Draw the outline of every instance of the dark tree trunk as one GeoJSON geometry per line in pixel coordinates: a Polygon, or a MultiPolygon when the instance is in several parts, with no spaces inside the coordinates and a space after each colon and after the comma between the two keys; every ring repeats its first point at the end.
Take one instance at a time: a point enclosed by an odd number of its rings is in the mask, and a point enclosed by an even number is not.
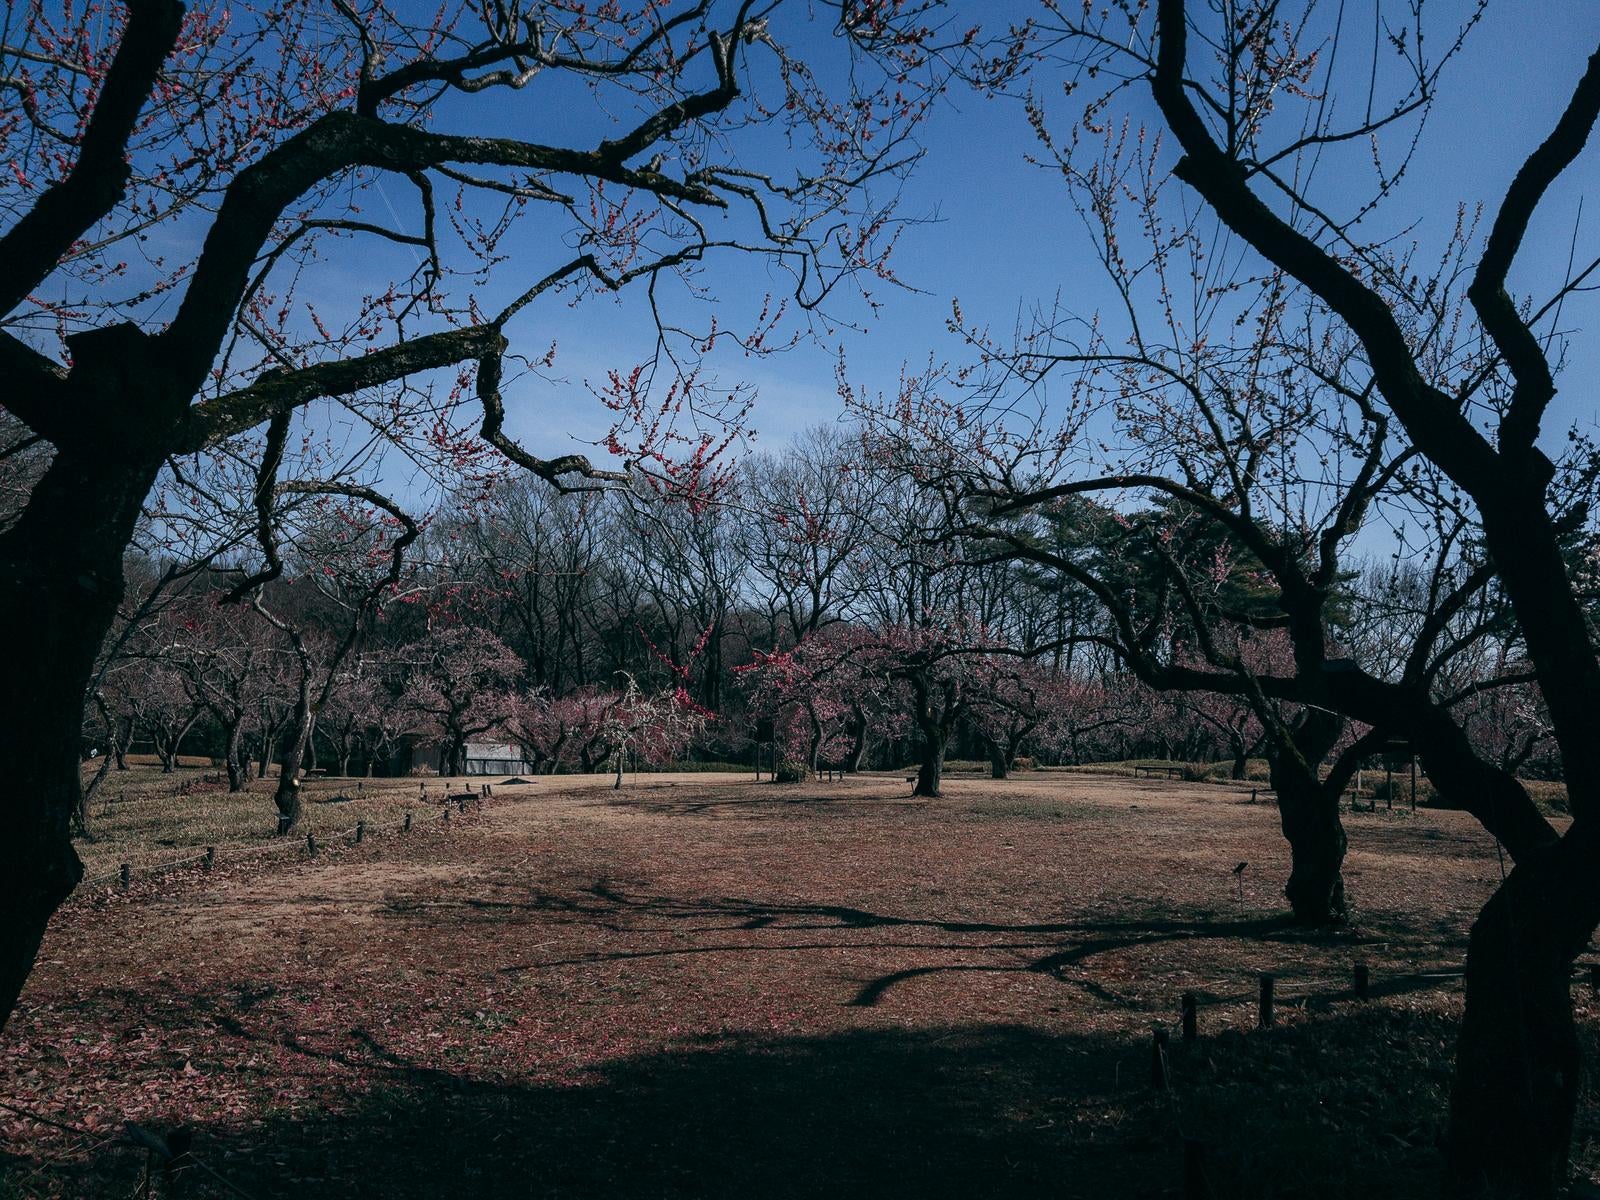
{"type": "Polygon", "coordinates": [[[237,793],[243,790],[248,772],[248,763],[241,765],[241,744],[242,718],[226,718],[223,723],[225,750],[225,762],[230,793],[237,793]]]}
{"type": "Polygon", "coordinates": [[[924,723],[919,768],[913,795],[921,797],[939,797],[941,793],[943,766],[951,731],[944,723],[924,723]]]}
{"type": "Polygon", "coordinates": [[[858,773],[861,769],[866,755],[868,736],[868,723],[864,711],[857,706],[853,710],[853,741],[845,762],[844,768],[847,773],[858,773]]]}
{"type": "Polygon", "coordinates": [[[94,775],[88,783],[80,789],[80,795],[73,814],[72,825],[73,836],[92,843],[95,839],[90,828],[90,804],[109,774],[113,757],[108,753],[101,757],[94,775]]]}
{"type": "Polygon", "coordinates": [[[1248,771],[1248,747],[1236,745],[1233,756],[1230,778],[1235,781],[1241,781],[1246,779],[1248,771]]]}
{"type": "Polygon", "coordinates": [[[914,698],[914,717],[921,736],[920,763],[913,796],[938,797],[941,793],[943,764],[951,733],[958,717],[958,691],[952,684],[940,687],[942,704],[934,705],[934,685],[919,673],[910,673],[908,678],[914,698]]]}
{"type": "Polygon", "coordinates": [[[16,523],[0,537],[0,627],[15,634],[8,649],[6,686],[0,688],[0,756],[9,774],[0,802],[5,833],[0,842],[0,988],[0,1026],[9,1017],[31,969],[50,917],[81,879],[82,867],[70,843],[70,822],[80,798],[80,733],[84,699],[98,650],[115,617],[123,592],[123,554],[162,459],[140,455],[137,444],[78,452],[59,450],[16,523]]]}
{"type": "Polygon", "coordinates": [[[569,735],[563,732],[556,741],[550,753],[548,767],[543,773],[552,775],[557,773],[565,747],[569,739],[569,735]]]}
{"type": "Polygon", "coordinates": [[[1341,867],[1348,844],[1340,817],[1338,796],[1296,774],[1273,783],[1277,794],[1281,828],[1291,849],[1291,873],[1284,890],[1297,921],[1311,926],[1342,923],[1348,913],[1341,867]]]}
{"type": "Polygon", "coordinates": [[[991,778],[997,780],[1007,779],[1009,775],[1009,765],[1008,756],[1004,747],[996,740],[992,738],[985,738],[991,769],[991,778]]]}
{"type": "Polygon", "coordinates": [[[940,797],[941,791],[944,751],[943,744],[929,740],[924,743],[913,795],[923,797],[940,797]]]}
{"type": "Polygon", "coordinates": [[[303,803],[301,793],[301,770],[312,729],[312,715],[308,700],[298,704],[294,720],[290,722],[281,743],[282,749],[278,781],[274,796],[278,818],[277,835],[282,836],[291,832],[303,814],[303,803]]]}
{"type": "Polygon", "coordinates": [[[113,747],[117,737],[117,721],[97,692],[94,699],[105,729],[107,744],[105,752],[100,758],[95,773],[88,784],[82,787],[74,812],[72,822],[72,836],[88,841],[93,841],[89,818],[91,801],[103,785],[110,772],[114,759],[113,747]]]}
{"type": "Polygon", "coordinates": [[[1452,1098],[1448,1156],[1449,1190],[1453,1195],[1540,1198],[1562,1195],[1568,1182],[1568,1153],[1582,1073],[1581,1051],[1574,1022],[1570,991],[1572,963],[1587,945],[1600,918],[1600,853],[1588,831],[1575,828],[1558,846],[1520,861],[1482,910],[1472,929],[1467,958],[1465,1011],[1457,1046],[1457,1069],[1452,1098]]]}
{"type": "Polygon", "coordinates": [[[196,709],[176,728],[170,727],[158,731],[153,739],[159,757],[161,761],[163,774],[172,774],[178,764],[182,744],[199,719],[201,710],[196,709]]]}
{"type": "Polygon", "coordinates": [[[452,778],[465,774],[466,748],[467,735],[463,732],[451,732],[445,754],[443,765],[443,773],[452,778]]]}
{"type": "Polygon", "coordinates": [[[1276,746],[1272,755],[1271,782],[1277,796],[1281,828],[1291,850],[1291,873],[1284,892],[1297,921],[1310,925],[1329,925],[1345,921],[1348,912],[1341,867],[1348,846],[1339,811],[1340,785],[1325,786],[1317,773],[1324,756],[1336,742],[1343,726],[1343,719],[1321,710],[1307,709],[1289,733],[1290,744],[1276,746]]]}

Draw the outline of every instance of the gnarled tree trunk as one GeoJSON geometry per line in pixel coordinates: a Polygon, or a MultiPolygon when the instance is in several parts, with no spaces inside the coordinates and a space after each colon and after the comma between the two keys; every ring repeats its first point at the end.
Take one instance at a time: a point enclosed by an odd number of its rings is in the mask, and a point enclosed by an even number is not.
{"type": "Polygon", "coordinates": [[[1448,1157],[1449,1189],[1454,1195],[1541,1198],[1561,1195],[1568,1183],[1568,1155],[1583,1066],[1570,996],[1572,966],[1600,919],[1600,848],[1586,830],[1573,830],[1558,846],[1519,861],[1474,922],[1467,958],[1465,1011],[1457,1046],[1457,1069],[1452,1098],[1448,1157]]]}
{"type": "Polygon", "coordinates": [[[1306,709],[1271,749],[1271,782],[1276,794],[1282,831],[1291,849],[1291,873],[1284,890],[1296,920],[1309,926],[1341,923],[1348,915],[1341,868],[1348,844],[1340,816],[1340,783],[1325,784],[1319,775],[1319,766],[1342,732],[1343,719],[1318,709],[1306,709]]]}
{"type": "Polygon", "coordinates": [[[300,820],[303,812],[300,775],[313,725],[313,718],[308,697],[304,697],[297,705],[294,719],[289,723],[281,744],[280,770],[274,800],[278,816],[277,835],[282,836],[288,834],[300,820]]]}
{"type": "Polygon", "coordinates": [[[0,844],[0,974],[0,1025],[9,1017],[31,969],[50,917],[81,879],[82,867],[70,841],[70,823],[80,798],[80,730],[84,699],[96,656],[123,595],[123,553],[161,460],[141,458],[136,445],[58,452],[16,523],[0,537],[0,628],[20,632],[8,649],[6,686],[0,689],[0,755],[9,775],[0,799],[6,832],[0,844]]]}
{"type": "Polygon", "coordinates": [[[920,673],[912,672],[907,677],[913,696],[913,716],[921,736],[919,769],[913,792],[914,797],[936,797],[940,795],[945,754],[960,711],[959,686],[950,682],[938,685],[940,704],[934,702],[935,684],[920,673]]]}
{"type": "Polygon", "coordinates": [[[249,766],[248,760],[242,759],[241,750],[242,717],[230,717],[222,719],[225,750],[225,763],[230,794],[242,791],[248,778],[249,766]]]}

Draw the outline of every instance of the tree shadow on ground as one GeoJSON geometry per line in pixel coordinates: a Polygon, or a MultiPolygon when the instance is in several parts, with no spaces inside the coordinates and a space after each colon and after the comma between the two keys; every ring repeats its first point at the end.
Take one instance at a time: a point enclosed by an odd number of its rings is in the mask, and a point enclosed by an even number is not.
{"type": "MultiPolygon", "coordinates": [[[[912,968],[868,980],[848,1003],[871,1008],[899,983],[933,974],[967,970],[990,972],[1001,970],[1056,975],[1114,951],[1167,942],[1268,943],[1352,948],[1389,943],[1395,931],[1385,926],[1317,928],[1297,924],[1289,914],[1231,917],[1203,909],[1185,913],[1167,909],[1113,919],[1030,922],[990,922],[890,914],[854,906],[798,902],[770,902],[740,897],[678,897],[630,894],[603,880],[572,893],[532,891],[523,899],[502,901],[473,898],[428,903],[440,921],[521,919],[532,911],[587,922],[614,931],[698,935],[758,931],[782,935],[897,930],[1028,939],[963,943],[871,943],[881,949],[907,948],[974,952],[982,956],[974,961],[912,968]],[[987,955],[997,950],[1038,952],[1009,968],[997,966],[987,955]]],[[[837,941],[800,942],[777,940],[765,943],[710,943],[596,952],[503,967],[511,975],[572,965],[731,953],[756,954],[838,949],[837,941]]],[[[419,909],[405,900],[392,900],[383,909],[389,915],[417,916],[419,909]]],[[[1455,948],[1442,936],[1432,942],[1437,948],[1455,948]]]]}
{"type": "MultiPolygon", "coordinates": [[[[1057,1035],[1014,1026],[881,1029],[811,1037],[721,1037],[595,1065],[576,1086],[514,1084],[414,1065],[357,1030],[349,1052],[371,1063],[368,1090],[333,1098],[326,1112],[283,1114],[254,1124],[196,1130],[195,1156],[228,1184],[197,1168],[186,1173],[182,1196],[413,1198],[456,1197],[728,1198],[1157,1197],[1182,1195],[1184,1137],[1203,1142],[1212,1194],[1219,1197],[1416,1196],[1432,1189],[1453,1025],[1446,1016],[1371,1007],[1272,1031],[1226,1034],[1170,1048],[1171,1091],[1152,1087],[1150,1042],[1114,1034],[1057,1035]]],[[[108,1158],[76,1165],[66,1194],[128,1193],[132,1163],[108,1158]]]]}

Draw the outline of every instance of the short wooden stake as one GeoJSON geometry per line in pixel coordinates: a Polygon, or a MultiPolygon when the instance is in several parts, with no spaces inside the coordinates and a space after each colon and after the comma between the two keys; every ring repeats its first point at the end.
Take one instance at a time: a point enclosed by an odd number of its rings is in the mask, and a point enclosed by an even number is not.
{"type": "Polygon", "coordinates": [[[1259,1027],[1263,1029],[1271,1028],[1274,1024],[1274,975],[1264,972],[1260,977],[1259,1027]]]}
{"type": "Polygon", "coordinates": [[[314,834],[308,833],[306,839],[307,850],[310,857],[315,857],[317,854],[317,845],[314,834]]]}
{"type": "Polygon", "coordinates": [[[450,812],[447,804],[442,813],[442,821],[446,824],[448,824],[450,817],[450,812]]]}
{"type": "Polygon", "coordinates": [[[361,844],[364,838],[365,828],[366,824],[364,820],[358,820],[355,830],[355,844],[361,844]]]}
{"type": "Polygon", "coordinates": [[[1251,789],[1250,803],[1253,805],[1257,803],[1257,789],[1253,788],[1251,789]]]}
{"type": "Polygon", "coordinates": [[[1354,965],[1354,993],[1357,999],[1365,1001],[1370,997],[1370,973],[1368,964],[1364,962],[1359,962],[1354,965]]]}
{"type": "Polygon", "coordinates": [[[119,870],[120,885],[123,889],[127,889],[130,885],[131,881],[131,868],[130,864],[122,863],[119,870]]]}
{"type": "Polygon", "coordinates": [[[406,812],[404,816],[403,829],[405,832],[409,832],[412,827],[412,815],[410,812],[406,812]]]}
{"type": "Polygon", "coordinates": [[[213,845],[205,847],[204,865],[204,869],[208,871],[214,869],[216,854],[216,849],[213,845]]]}
{"type": "Polygon", "coordinates": [[[1168,1034],[1164,1028],[1158,1028],[1153,1031],[1151,1079],[1152,1087],[1160,1091],[1167,1090],[1169,1084],[1167,1054],[1168,1034]]]}
{"type": "Polygon", "coordinates": [[[1196,1040],[1198,1031],[1197,1016],[1197,998],[1193,992],[1184,992],[1181,999],[1182,1029],[1183,1040],[1187,1043],[1191,1043],[1196,1040]]]}

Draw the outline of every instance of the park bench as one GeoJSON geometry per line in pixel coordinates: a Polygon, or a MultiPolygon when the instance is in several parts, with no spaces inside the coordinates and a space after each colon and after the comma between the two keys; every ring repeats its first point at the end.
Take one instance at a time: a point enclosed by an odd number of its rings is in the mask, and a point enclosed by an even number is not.
{"type": "Polygon", "coordinates": [[[1182,765],[1143,764],[1135,764],[1133,770],[1134,777],[1138,778],[1141,771],[1149,773],[1153,777],[1158,771],[1168,778],[1181,777],[1185,769],[1182,765]]]}
{"type": "Polygon", "coordinates": [[[452,804],[456,805],[461,811],[465,811],[469,803],[476,803],[481,805],[482,799],[492,795],[492,785],[485,783],[480,791],[474,791],[470,784],[466,791],[455,793],[447,793],[444,798],[444,802],[447,807],[452,804]]]}

